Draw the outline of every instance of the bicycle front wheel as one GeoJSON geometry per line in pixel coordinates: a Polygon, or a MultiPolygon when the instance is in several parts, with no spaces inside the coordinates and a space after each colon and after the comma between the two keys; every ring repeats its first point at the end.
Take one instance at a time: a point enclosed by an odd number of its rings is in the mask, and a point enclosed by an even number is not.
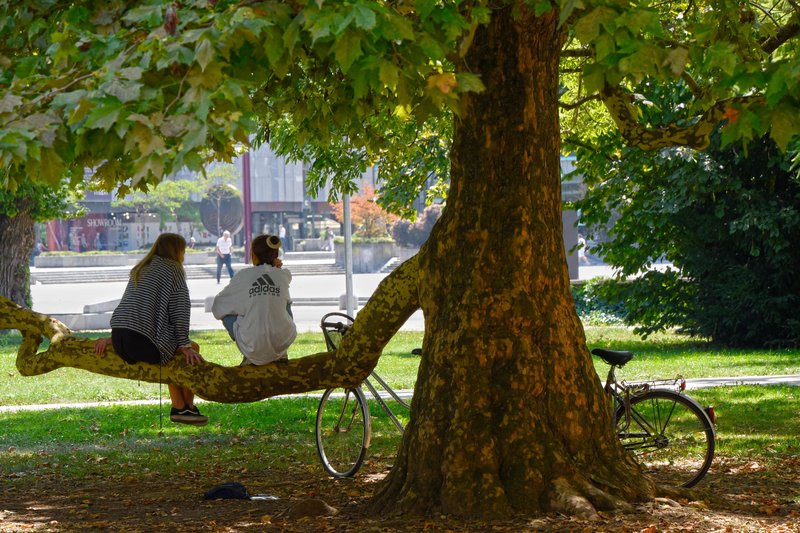
{"type": "Polygon", "coordinates": [[[370,443],[371,426],[367,401],[361,389],[336,388],[326,390],[319,404],[316,420],[316,438],[317,450],[324,469],[333,477],[341,478],[353,476],[359,469],[363,461],[370,443]]]}
{"type": "Polygon", "coordinates": [[[630,400],[630,415],[626,417],[625,406],[619,405],[616,414],[618,435],[624,447],[634,453],[646,472],[659,484],[687,487],[691,487],[700,481],[709,469],[714,456],[715,436],[713,425],[703,409],[697,402],[690,398],[669,390],[654,389],[630,400]]]}

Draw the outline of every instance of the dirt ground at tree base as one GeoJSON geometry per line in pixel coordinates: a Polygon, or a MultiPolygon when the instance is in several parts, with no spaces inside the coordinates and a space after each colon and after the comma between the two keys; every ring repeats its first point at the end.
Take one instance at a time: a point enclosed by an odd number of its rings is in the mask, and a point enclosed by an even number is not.
{"type": "Polygon", "coordinates": [[[179,479],[163,479],[154,473],[137,477],[113,478],[94,476],[80,480],[62,479],[57,474],[37,477],[0,475],[0,531],[72,532],[107,531],[143,532],[164,531],[187,532],[236,532],[240,531],[289,532],[388,532],[396,531],[475,532],[559,531],[582,532],[800,532],[800,455],[786,459],[768,469],[755,462],[719,463],[689,499],[674,500],[662,499],[636,506],[631,513],[601,513],[601,520],[592,522],[559,515],[535,517],[512,517],[502,520],[465,520],[443,515],[424,518],[369,516],[365,505],[385,471],[343,480],[334,480],[304,471],[266,471],[260,474],[244,473],[237,481],[245,485],[251,494],[269,494],[278,500],[202,500],[202,493],[211,486],[202,472],[193,472],[179,479]]]}

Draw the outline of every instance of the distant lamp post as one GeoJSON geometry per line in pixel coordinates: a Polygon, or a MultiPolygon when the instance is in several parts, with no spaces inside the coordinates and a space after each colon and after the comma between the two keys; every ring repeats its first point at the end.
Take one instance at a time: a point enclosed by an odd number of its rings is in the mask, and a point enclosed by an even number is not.
{"type": "Polygon", "coordinates": [[[244,260],[245,264],[250,264],[250,246],[252,235],[252,217],[251,194],[251,179],[250,156],[249,150],[243,154],[242,161],[243,195],[243,206],[244,260]]]}
{"type": "Polygon", "coordinates": [[[303,201],[302,214],[301,238],[308,238],[313,236],[313,226],[312,229],[312,235],[308,235],[308,220],[310,216],[310,202],[306,196],[303,201]]]}

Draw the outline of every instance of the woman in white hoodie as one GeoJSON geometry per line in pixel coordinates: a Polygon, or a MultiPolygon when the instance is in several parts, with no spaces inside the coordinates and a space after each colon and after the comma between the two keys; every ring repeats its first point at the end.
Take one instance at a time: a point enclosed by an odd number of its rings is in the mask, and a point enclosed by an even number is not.
{"type": "Polygon", "coordinates": [[[253,239],[251,247],[251,258],[254,266],[242,270],[233,277],[230,283],[215,297],[212,307],[214,317],[220,319],[244,356],[243,364],[261,365],[277,361],[287,361],[287,351],[297,334],[290,307],[289,285],[291,280],[291,272],[281,268],[282,262],[278,257],[281,241],[277,236],[260,235],[253,239]]]}

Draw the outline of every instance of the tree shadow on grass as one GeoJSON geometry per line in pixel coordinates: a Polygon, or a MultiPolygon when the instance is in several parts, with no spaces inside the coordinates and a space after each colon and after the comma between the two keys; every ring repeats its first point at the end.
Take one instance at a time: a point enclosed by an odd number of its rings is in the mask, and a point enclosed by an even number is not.
{"type": "Polygon", "coordinates": [[[461,521],[451,516],[437,516],[426,519],[368,516],[364,505],[390,466],[383,460],[372,458],[355,479],[335,480],[323,476],[317,465],[286,465],[278,468],[265,464],[257,471],[236,464],[216,465],[213,459],[177,474],[151,470],[112,475],[94,474],[73,480],[42,464],[28,475],[4,475],[0,495],[4,504],[0,516],[0,530],[30,529],[41,531],[94,531],[122,529],[132,531],[392,531],[535,531],[641,531],[653,526],[655,531],[685,531],[690,526],[699,531],[791,531],[800,526],[800,459],[788,456],[769,469],[755,461],[723,461],[724,466],[711,474],[694,493],[692,500],[659,500],[641,504],[629,513],[601,514],[601,521],[593,523],[562,516],[516,517],[490,521],[461,521]],[[276,501],[201,500],[202,491],[219,482],[236,480],[243,483],[251,494],[265,493],[278,497],[276,501]],[[321,499],[336,510],[335,514],[298,515],[299,504],[321,499]]]}

